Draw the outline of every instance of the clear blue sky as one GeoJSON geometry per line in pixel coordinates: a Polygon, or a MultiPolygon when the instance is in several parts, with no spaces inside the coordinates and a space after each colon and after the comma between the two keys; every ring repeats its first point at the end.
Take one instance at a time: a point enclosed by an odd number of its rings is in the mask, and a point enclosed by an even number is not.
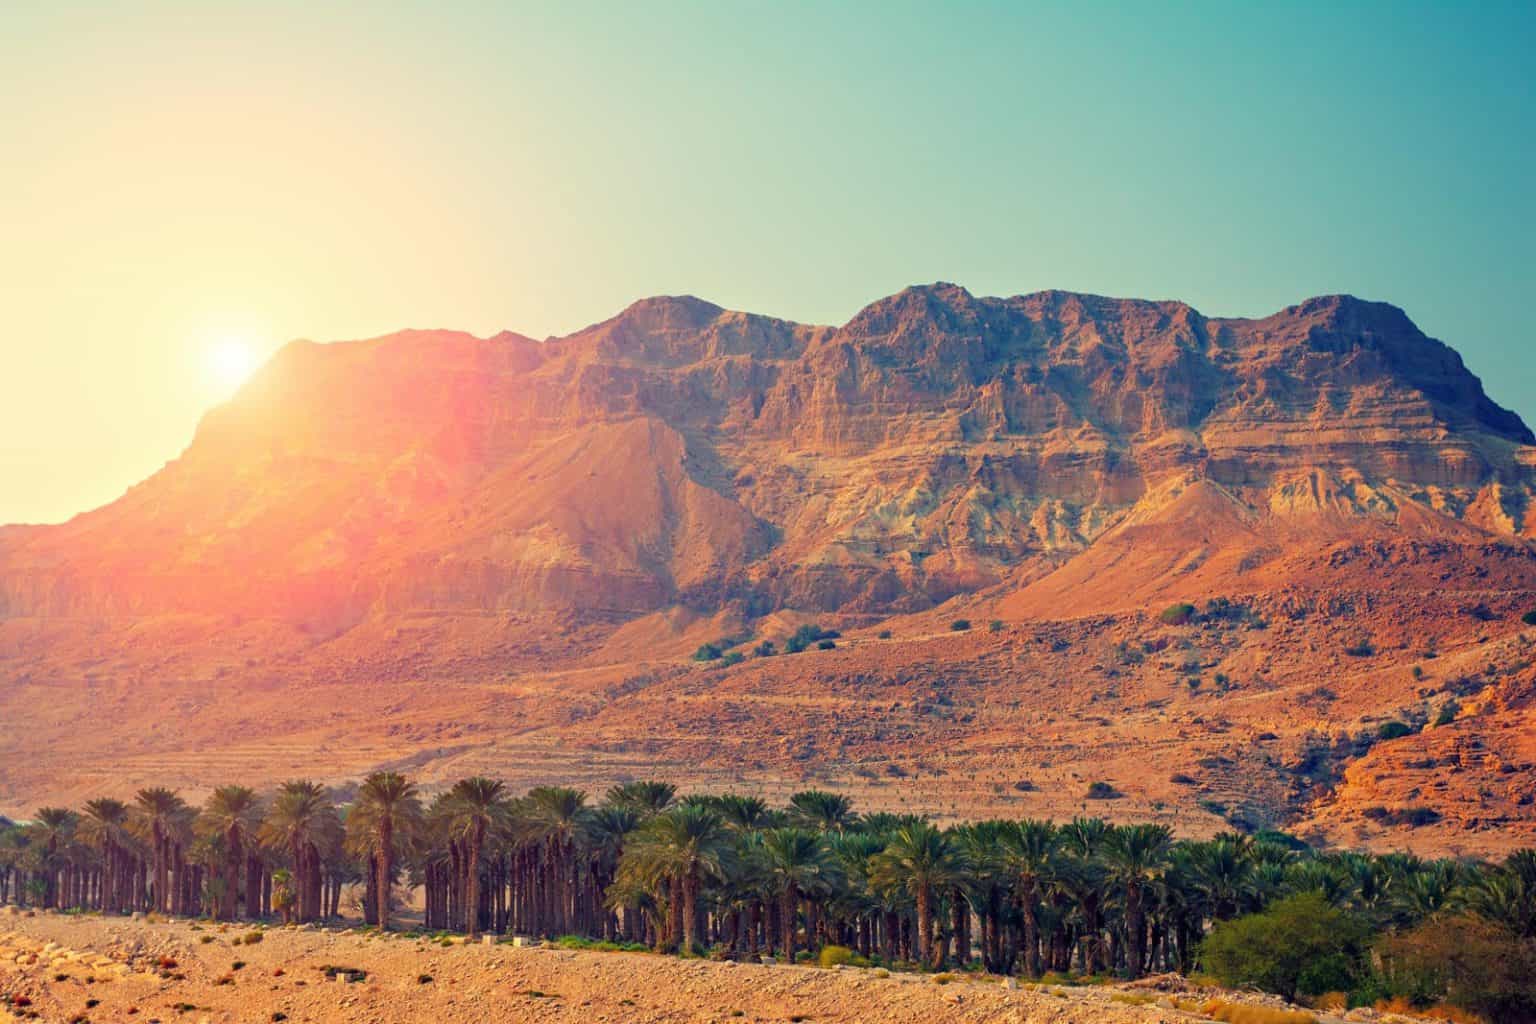
{"type": "Polygon", "coordinates": [[[82,7],[14,0],[0,10],[0,294],[6,374],[0,374],[0,521],[57,519],[111,498],[178,452],[220,386],[198,370],[206,349],[233,337],[263,354],[289,337],[355,338],[413,325],[563,334],[648,294],[690,292],[730,306],[808,321],[841,322],[866,302],[911,283],[945,279],[991,295],[1054,288],[1187,301],[1211,315],[1262,315],[1313,294],[1344,291],[1401,305],[1426,331],[1457,346],[1497,399],[1536,420],[1536,338],[1529,311],[1536,293],[1536,4],[972,3],[129,4],[82,7]]]}

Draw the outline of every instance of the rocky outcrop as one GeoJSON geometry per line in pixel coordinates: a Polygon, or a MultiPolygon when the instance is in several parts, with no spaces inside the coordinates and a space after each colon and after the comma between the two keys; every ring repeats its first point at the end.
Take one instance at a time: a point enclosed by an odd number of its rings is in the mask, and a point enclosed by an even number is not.
{"type": "Polygon", "coordinates": [[[1536,440],[1517,416],[1491,402],[1451,348],[1421,334],[1398,308],[1341,296],[1313,299],[1261,320],[1210,319],[1181,303],[1112,299],[1058,292],[985,299],[943,283],[875,301],[840,328],[806,326],[727,310],[693,298],[649,298],[578,334],[539,342],[510,332],[487,339],[446,331],[410,331],[362,342],[288,345],[233,401],[209,413],[186,453],[118,501],[59,527],[0,531],[0,617],[104,617],[187,611],[285,616],[340,629],[375,613],[584,610],[621,620],[668,606],[907,611],[1069,564],[1050,594],[1110,580],[1105,553],[1131,545],[1153,580],[1243,539],[1231,573],[1249,572],[1274,544],[1352,538],[1363,526],[1392,538],[1427,536],[1473,546],[1532,535],[1536,440]]]}

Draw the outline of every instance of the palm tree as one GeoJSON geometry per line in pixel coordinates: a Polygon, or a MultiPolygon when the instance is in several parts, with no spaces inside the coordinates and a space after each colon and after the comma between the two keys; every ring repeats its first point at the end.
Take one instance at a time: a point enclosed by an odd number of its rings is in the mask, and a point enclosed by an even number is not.
{"type": "MultiPolygon", "coordinates": [[[[785,827],[764,832],[761,850],[766,878],[779,906],[780,934],[787,960],[793,962],[796,951],[797,908],[802,897],[820,895],[832,870],[831,862],[817,834],[805,829],[785,827]]],[[[808,930],[808,943],[814,941],[808,930]]]]}
{"type": "MultiPolygon", "coordinates": [[[[628,804],[609,804],[593,810],[586,816],[583,843],[591,858],[591,868],[598,896],[604,894],[613,883],[627,843],[643,821],[641,812],[628,804]]],[[[614,919],[611,912],[604,917],[603,930],[605,939],[613,939],[614,919]]]]}
{"type": "Polygon", "coordinates": [[[172,837],[177,828],[186,805],[174,791],[161,787],[140,789],[136,795],[136,807],[139,818],[152,843],[153,871],[153,901],[155,908],[171,914],[176,908],[172,901],[171,884],[172,837]]]}
{"type": "Polygon", "coordinates": [[[129,812],[127,805],[112,798],[98,798],[85,803],[81,828],[83,837],[97,845],[102,861],[101,909],[109,914],[125,909],[128,901],[128,852],[131,841],[127,828],[129,812]]]}
{"type": "Polygon", "coordinates": [[[1497,869],[1484,872],[1468,889],[1465,896],[1466,905],[1477,914],[1505,928],[1514,935],[1524,939],[1536,939],[1536,849],[1517,850],[1497,869]]]}
{"type": "Polygon", "coordinates": [[[671,805],[676,795],[676,788],[673,784],[656,781],[634,781],[612,786],[604,797],[607,804],[633,809],[645,817],[659,813],[671,805]]]}
{"type": "Polygon", "coordinates": [[[261,830],[262,838],[271,845],[288,851],[292,860],[292,882],[299,921],[311,921],[321,916],[321,848],[330,845],[340,831],[335,809],[320,785],[306,780],[295,780],[283,784],[271,804],[261,830]]]}
{"type": "Polygon", "coordinates": [[[206,835],[223,836],[225,857],[224,876],[225,884],[221,890],[223,916],[231,920],[235,917],[239,895],[239,882],[242,865],[246,871],[246,915],[253,918],[259,916],[261,904],[261,871],[255,859],[261,813],[260,804],[254,791],[241,785],[227,785],[216,788],[205,803],[199,819],[199,829],[206,835]]]}
{"type": "Polygon", "coordinates": [[[505,822],[509,809],[503,782],[483,777],[473,777],[458,781],[449,792],[446,806],[452,831],[466,840],[468,854],[465,867],[465,928],[472,941],[480,934],[480,864],[487,834],[492,828],[505,822]]]}
{"type": "Polygon", "coordinates": [[[548,875],[547,884],[556,895],[555,918],[552,924],[557,934],[577,931],[580,925],[578,919],[582,905],[578,893],[580,875],[577,869],[576,847],[583,833],[587,812],[586,795],[583,791],[562,787],[536,787],[525,797],[522,832],[524,837],[543,846],[547,854],[548,875]]]}
{"type": "Polygon", "coordinates": [[[1043,974],[1040,952],[1039,905],[1043,883],[1051,874],[1059,838],[1056,826],[1048,821],[1025,819],[999,836],[1005,860],[1016,880],[1023,921],[1023,942],[1027,971],[1030,977],[1037,978],[1043,974]]]}
{"type": "Polygon", "coordinates": [[[78,818],[74,812],[64,808],[54,807],[39,808],[30,827],[34,843],[40,847],[42,852],[42,864],[47,874],[47,886],[44,898],[44,906],[52,908],[63,905],[58,890],[58,877],[64,852],[73,840],[78,818]]]}
{"type": "Polygon", "coordinates": [[[716,807],[729,826],[739,832],[743,832],[770,827],[774,823],[775,816],[764,800],[758,797],[733,794],[725,794],[718,799],[716,807]]]}
{"type": "Polygon", "coordinates": [[[883,851],[873,859],[872,876],[876,883],[894,889],[902,889],[912,896],[917,910],[917,949],[919,960],[936,968],[942,966],[944,950],[932,943],[933,903],[936,894],[962,876],[962,866],[949,836],[925,820],[898,828],[883,851]]]}
{"type": "Polygon", "coordinates": [[[1254,871],[1253,861],[1244,843],[1225,836],[1220,836],[1209,842],[1196,845],[1191,849],[1194,877],[1210,905],[1210,916],[1218,921],[1231,920],[1249,899],[1254,871]]]}
{"type": "Polygon", "coordinates": [[[1134,978],[1141,977],[1145,964],[1146,925],[1143,900],[1145,887],[1160,877],[1167,864],[1172,841],[1171,829],[1161,825],[1142,824],[1117,828],[1112,831],[1105,846],[1104,857],[1110,869],[1111,877],[1123,887],[1125,920],[1128,941],[1127,958],[1128,973],[1134,978]]]}
{"type": "Polygon", "coordinates": [[[791,813],[797,823],[823,832],[841,831],[853,826],[857,819],[852,809],[852,801],[847,796],[818,790],[807,790],[792,795],[790,799],[791,813]]]}
{"type": "Polygon", "coordinates": [[[731,854],[731,835],[719,813],[706,807],[685,804],[654,816],[640,829],[626,854],[644,873],[655,881],[670,880],[676,887],[674,898],[681,898],[682,951],[691,955],[697,947],[698,899],[704,881],[722,877],[731,854]]]}
{"type": "Polygon", "coordinates": [[[347,829],[353,850],[366,856],[373,872],[376,921],[381,932],[388,932],[397,844],[408,841],[421,824],[422,808],[414,785],[401,774],[391,771],[379,771],[369,775],[360,786],[353,810],[347,821],[347,829]]]}

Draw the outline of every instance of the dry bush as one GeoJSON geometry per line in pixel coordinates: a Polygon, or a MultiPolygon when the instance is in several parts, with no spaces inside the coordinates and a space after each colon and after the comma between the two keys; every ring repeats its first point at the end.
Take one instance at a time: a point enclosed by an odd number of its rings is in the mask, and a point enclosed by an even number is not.
{"type": "Polygon", "coordinates": [[[1318,1024],[1316,1017],[1303,1011],[1278,1009],[1271,1007],[1232,1002],[1216,999],[1207,1002],[1201,1008],[1201,1012],[1215,1020],[1231,1024],[1318,1024]]]}

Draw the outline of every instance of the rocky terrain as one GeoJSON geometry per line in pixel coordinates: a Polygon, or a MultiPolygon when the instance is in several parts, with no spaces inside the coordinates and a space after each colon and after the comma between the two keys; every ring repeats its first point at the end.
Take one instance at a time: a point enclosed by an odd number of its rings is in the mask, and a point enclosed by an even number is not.
{"type": "Polygon", "coordinates": [[[937,284],[880,299],[839,328],[798,325],[682,298],[645,299],[606,322],[555,340],[414,330],[364,342],[290,344],[229,403],[209,413],[187,452],[116,502],[60,526],[0,530],[0,812],[168,781],[195,792],[234,778],[255,784],[303,773],[341,782],[388,763],[432,782],[486,770],[520,785],[563,780],[594,786],[653,774],[778,796],[807,782],[856,792],[861,805],[957,816],[1094,813],[1168,821],[1186,833],[1271,824],[1349,844],[1492,853],[1536,839],[1535,631],[1522,618],[1536,607],[1536,439],[1516,415],[1493,404],[1455,353],[1391,306],[1333,295],[1258,320],[1210,319],[1185,305],[1048,292],[1000,300],[937,284]],[[782,654],[786,637],[807,623],[841,632],[832,649],[782,654]],[[746,658],[695,663],[694,649],[725,638],[746,658]],[[1099,780],[1120,794],[1089,806],[1085,790],[1099,780]],[[1195,610],[1163,621],[1176,601],[1195,610]]]}
{"type": "MultiPolygon", "coordinates": [[[[1274,998],[1194,988],[1174,977],[1124,986],[1020,986],[1012,980],[985,976],[892,974],[886,971],[680,960],[671,957],[492,945],[455,945],[398,935],[386,938],[343,931],[266,928],[255,945],[243,942],[250,928],[42,914],[0,918],[0,1018],[53,1021],[120,1021],[225,1024],[375,1022],[385,1024],[563,1021],[662,1024],[746,1022],[840,1022],[866,1024],[1179,1024],[1212,1020],[1220,1006],[1282,1007],[1274,998]]],[[[1366,1009],[1343,1013],[1307,1013],[1286,1024],[1366,1021],[1407,1024],[1411,1018],[1366,1009]]]]}

